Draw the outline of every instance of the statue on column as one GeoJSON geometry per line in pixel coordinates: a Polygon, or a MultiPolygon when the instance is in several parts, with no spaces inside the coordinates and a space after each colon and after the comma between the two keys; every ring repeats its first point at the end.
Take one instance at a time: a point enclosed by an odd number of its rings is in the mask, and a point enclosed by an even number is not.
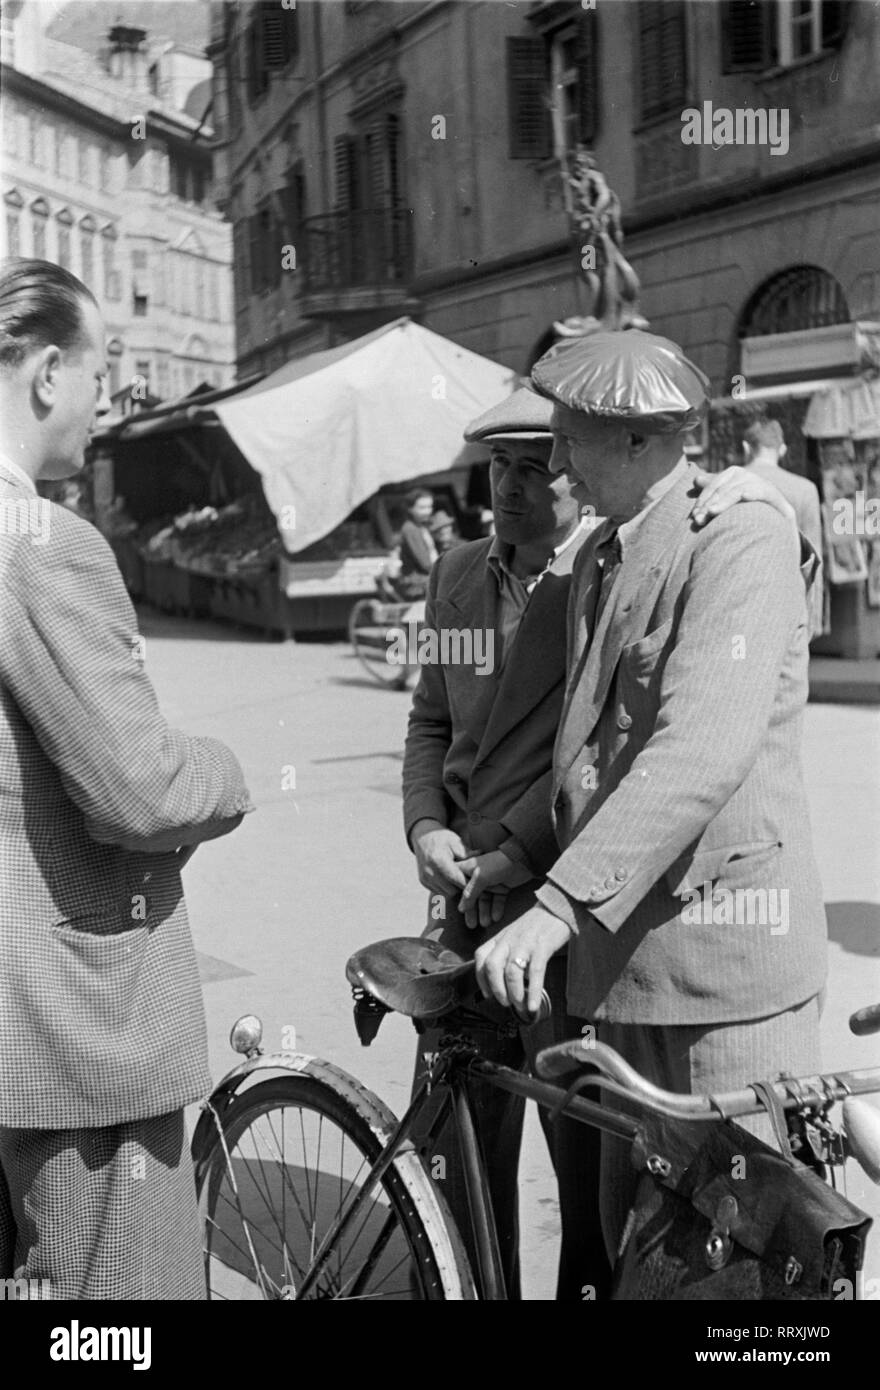
{"type": "Polygon", "coordinates": [[[577,257],[580,276],[590,291],[590,312],[583,316],[573,316],[554,324],[554,329],[560,339],[576,337],[598,330],[612,331],[629,328],[648,329],[648,322],[638,311],[639,279],[622,252],[623,238],[620,201],[607,182],[587,148],[578,144],[569,168],[563,171],[571,231],[577,257]]]}

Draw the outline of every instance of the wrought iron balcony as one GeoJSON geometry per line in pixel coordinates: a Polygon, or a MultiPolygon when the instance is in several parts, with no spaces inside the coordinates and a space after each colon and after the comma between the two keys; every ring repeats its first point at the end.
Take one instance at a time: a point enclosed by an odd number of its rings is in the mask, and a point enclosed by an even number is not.
{"type": "Polygon", "coordinates": [[[322,295],[340,290],[369,289],[396,291],[404,298],[412,269],[412,210],[402,208],[346,211],[310,217],[304,222],[305,242],[304,266],[306,295],[322,295]]]}

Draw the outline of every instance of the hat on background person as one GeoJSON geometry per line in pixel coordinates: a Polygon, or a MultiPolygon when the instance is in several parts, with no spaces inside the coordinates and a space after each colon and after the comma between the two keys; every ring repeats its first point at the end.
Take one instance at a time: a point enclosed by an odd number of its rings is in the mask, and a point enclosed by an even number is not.
{"type": "Polygon", "coordinates": [[[442,510],[434,512],[428,523],[428,529],[433,533],[442,529],[443,527],[456,525],[453,518],[449,514],[442,510]]]}
{"type": "Polygon", "coordinates": [[[634,329],[613,332],[597,332],[556,345],[533,366],[532,381],[538,392],[567,407],[610,422],[620,422],[643,434],[673,434],[696,427],[708,409],[710,381],[685,355],[680,347],[668,339],[634,329]]]}
{"type": "Polygon", "coordinates": [[[471,422],[463,436],[467,442],[488,442],[497,438],[542,439],[549,437],[551,432],[552,402],[539,394],[530,386],[524,386],[471,422]]]}

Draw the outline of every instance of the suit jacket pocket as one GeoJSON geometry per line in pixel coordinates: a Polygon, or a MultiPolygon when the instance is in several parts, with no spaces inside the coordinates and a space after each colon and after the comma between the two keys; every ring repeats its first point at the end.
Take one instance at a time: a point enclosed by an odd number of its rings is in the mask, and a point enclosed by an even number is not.
{"type": "Polygon", "coordinates": [[[140,995],[140,984],[150,933],[146,926],[137,925],[126,931],[109,933],[82,930],[66,925],[55,925],[52,930],[55,980],[62,985],[64,995],[75,1000],[81,1026],[105,1029],[119,1029],[130,1023],[140,995]]]}
{"type": "Polygon", "coordinates": [[[621,663],[637,678],[649,675],[656,665],[659,653],[664,649],[671,635],[673,619],[670,618],[652,632],[624,647],[621,653],[621,663]]]}
{"type": "Polygon", "coordinates": [[[749,886],[756,881],[766,880],[767,875],[772,872],[774,860],[778,858],[781,845],[777,839],[749,842],[743,842],[717,848],[700,850],[680,857],[671,865],[664,875],[667,888],[675,896],[680,897],[686,892],[700,889],[704,884],[719,881],[730,887],[749,886]]]}

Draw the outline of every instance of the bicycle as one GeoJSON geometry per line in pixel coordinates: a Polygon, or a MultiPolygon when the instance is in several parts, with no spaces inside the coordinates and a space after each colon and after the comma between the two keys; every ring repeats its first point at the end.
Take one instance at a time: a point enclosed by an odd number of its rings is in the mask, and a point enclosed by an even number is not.
{"type": "MultiPolygon", "coordinates": [[[[204,1231],[209,1297],[299,1301],[310,1299],[503,1300],[506,1296],[498,1242],[468,1085],[476,1077],[633,1143],[646,1141],[645,1121],[577,1094],[587,1084],[625,1097],[643,1114],[718,1125],[734,1117],[759,1114],[775,1100],[787,1119],[791,1141],[802,1151],[796,1167],[812,1174],[813,1184],[854,1156],[873,1180],[880,1183],[880,1115],[853,1098],[880,1090],[880,1068],[764,1083],[715,1097],[669,1093],[649,1083],[606,1045],[582,1037],[544,1050],[538,1060],[539,1078],[485,1060],[467,1033],[477,1016],[474,966],[430,941],[404,938],[374,944],[355,954],[345,968],[355,996],[355,1021],[362,1043],[369,1046],[385,1014],[394,1010],[412,1018],[418,1027],[442,1025],[447,1031],[427,1076],[401,1120],[356,1080],[327,1061],[292,1053],[262,1054],[260,1020],[246,1015],[232,1029],[231,1044],[246,1059],[221,1081],[205,1105],[192,1142],[204,1231]],[[450,1212],[424,1161],[450,1109],[458,1132],[476,1248],[476,1267],[472,1270],[450,1212]],[[419,1123],[428,1095],[440,1087],[445,1098],[424,1130],[419,1123]],[[846,1138],[831,1125],[827,1112],[843,1100],[846,1138]]],[[[710,1269],[730,1256],[729,1232],[714,1229],[706,1247],[710,1269]]],[[[852,1016],[853,1032],[880,1031],[879,1004],[852,1016]]],[[[871,1220],[849,1203],[862,1244],[871,1220]]]]}
{"type": "Polygon", "coordinates": [[[418,670],[417,649],[419,625],[424,623],[425,601],[402,598],[391,580],[379,575],[376,579],[376,596],[358,600],[349,616],[349,637],[354,653],[364,670],[381,685],[400,690],[406,689],[411,675],[418,670]],[[392,660],[392,643],[396,651],[402,648],[403,660],[392,660]]]}

